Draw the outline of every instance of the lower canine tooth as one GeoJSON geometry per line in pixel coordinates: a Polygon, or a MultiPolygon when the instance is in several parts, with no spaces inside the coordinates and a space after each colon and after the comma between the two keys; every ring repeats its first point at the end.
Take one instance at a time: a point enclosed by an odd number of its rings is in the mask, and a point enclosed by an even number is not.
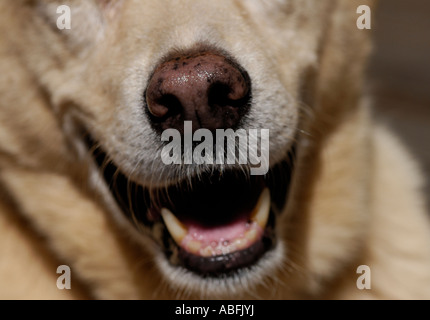
{"type": "Polygon", "coordinates": [[[269,189],[265,188],[262,192],[252,213],[251,216],[252,221],[254,221],[263,229],[266,227],[270,211],[271,204],[270,193],[269,189]]]}
{"type": "Polygon", "coordinates": [[[214,250],[211,246],[208,246],[206,247],[200,251],[200,254],[204,257],[208,257],[213,256],[215,255],[215,251],[214,250]]]}
{"type": "Polygon", "coordinates": [[[202,246],[202,244],[198,241],[197,241],[192,240],[187,243],[187,248],[191,253],[198,254],[202,246]]]}
{"type": "Polygon", "coordinates": [[[253,229],[245,233],[245,238],[251,242],[251,243],[255,241],[257,237],[257,230],[253,229]]]}
{"type": "Polygon", "coordinates": [[[245,248],[247,244],[247,241],[245,239],[241,238],[237,239],[236,239],[231,245],[233,249],[231,250],[240,250],[245,248]]]}
{"type": "Polygon", "coordinates": [[[176,243],[179,245],[187,234],[188,232],[187,228],[183,225],[169,209],[163,208],[161,210],[161,214],[168,231],[176,243]]]}

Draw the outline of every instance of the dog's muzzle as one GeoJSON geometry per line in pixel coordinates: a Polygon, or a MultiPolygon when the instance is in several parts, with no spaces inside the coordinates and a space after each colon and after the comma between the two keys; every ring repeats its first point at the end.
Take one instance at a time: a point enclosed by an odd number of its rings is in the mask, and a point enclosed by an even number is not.
{"type": "Polygon", "coordinates": [[[165,188],[149,188],[134,181],[122,172],[112,161],[108,161],[108,155],[89,138],[95,160],[112,194],[122,211],[133,225],[145,235],[149,235],[158,245],[172,265],[181,266],[204,277],[217,277],[221,275],[231,275],[244,268],[251,267],[277,244],[275,228],[277,218],[285,206],[293,167],[293,151],[289,158],[269,170],[265,176],[253,176],[245,174],[242,169],[218,171],[191,177],[165,188]]]}
{"type": "MultiPolygon", "coordinates": [[[[139,231],[150,235],[158,244],[171,265],[183,267],[204,277],[228,276],[251,267],[277,244],[275,228],[277,217],[284,207],[289,187],[293,164],[290,158],[272,168],[263,176],[252,176],[241,167],[232,166],[221,169],[217,167],[187,176],[163,188],[150,188],[127,176],[108,156],[105,151],[88,135],[88,146],[93,152],[96,161],[113,196],[124,213],[139,231]]],[[[250,108],[252,100],[251,80],[245,70],[237,63],[218,52],[205,51],[173,56],[159,64],[149,79],[144,98],[146,114],[156,133],[166,129],[180,129],[186,121],[190,121],[195,129],[204,128],[213,132],[219,129],[237,128],[250,108]]]]}

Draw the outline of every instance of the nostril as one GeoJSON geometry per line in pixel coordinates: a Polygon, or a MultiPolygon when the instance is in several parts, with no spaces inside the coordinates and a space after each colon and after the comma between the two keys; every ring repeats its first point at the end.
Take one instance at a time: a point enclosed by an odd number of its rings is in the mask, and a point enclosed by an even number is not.
{"type": "Polygon", "coordinates": [[[231,92],[231,89],[228,85],[220,83],[215,83],[209,88],[208,93],[208,103],[211,108],[215,108],[228,106],[233,104],[233,100],[230,99],[229,96],[231,92]]]}
{"type": "Polygon", "coordinates": [[[240,125],[240,120],[249,111],[251,92],[251,83],[247,72],[236,63],[222,55],[211,52],[201,52],[193,54],[180,56],[164,62],[157,67],[149,81],[145,96],[148,115],[154,128],[158,131],[173,128],[180,130],[184,121],[192,121],[194,130],[205,128],[212,130],[224,128],[233,128],[240,125]]]}
{"type": "Polygon", "coordinates": [[[248,86],[243,87],[238,89],[228,84],[222,83],[215,83],[208,89],[208,103],[211,108],[236,107],[236,108],[245,107],[249,102],[250,97],[249,93],[248,86]]]}
{"type": "Polygon", "coordinates": [[[168,114],[169,110],[167,106],[163,104],[152,102],[154,101],[148,101],[147,99],[148,109],[149,113],[153,116],[157,118],[162,118],[166,116],[168,114]]]}
{"type": "Polygon", "coordinates": [[[151,102],[150,102],[148,107],[151,114],[159,118],[163,118],[173,116],[179,114],[183,108],[179,100],[175,95],[171,94],[165,94],[151,102]]]}

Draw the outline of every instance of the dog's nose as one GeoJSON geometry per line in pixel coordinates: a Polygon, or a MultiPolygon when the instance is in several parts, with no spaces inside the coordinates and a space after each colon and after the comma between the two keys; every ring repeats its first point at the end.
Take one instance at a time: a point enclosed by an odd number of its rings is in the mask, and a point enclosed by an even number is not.
{"type": "Polygon", "coordinates": [[[146,93],[146,101],[150,118],[156,128],[162,131],[171,128],[176,129],[183,133],[184,121],[192,121],[193,131],[203,127],[210,130],[233,128],[237,127],[249,108],[251,89],[250,79],[246,71],[236,63],[221,55],[210,52],[202,52],[191,55],[181,55],[159,65],[156,69],[149,82],[146,93]]]}

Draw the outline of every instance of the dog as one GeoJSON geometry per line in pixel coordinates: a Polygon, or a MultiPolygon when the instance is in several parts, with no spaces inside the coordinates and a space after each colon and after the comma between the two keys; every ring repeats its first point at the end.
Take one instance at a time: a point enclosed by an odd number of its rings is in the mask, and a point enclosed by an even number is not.
{"type": "Polygon", "coordinates": [[[374,10],[374,1],[312,0],[247,1],[237,0],[202,1],[63,0],[21,0],[0,2],[0,62],[2,73],[0,80],[0,297],[4,299],[415,299],[430,298],[430,229],[421,189],[423,182],[418,163],[392,132],[375,121],[365,86],[366,61],[371,51],[370,31],[357,28],[357,6],[365,5],[374,10]],[[209,163],[183,162],[165,163],[161,158],[179,150],[177,161],[186,159],[185,143],[197,148],[196,142],[221,129],[247,133],[257,129],[260,162],[209,163]],[[258,163],[268,165],[267,173],[251,175],[258,163]],[[166,151],[176,132],[181,141],[166,151]],[[263,129],[270,133],[269,141],[263,140],[263,129]],[[187,130],[195,139],[185,142],[187,130]],[[169,139],[161,139],[166,132],[173,132],[169,139]]]}

